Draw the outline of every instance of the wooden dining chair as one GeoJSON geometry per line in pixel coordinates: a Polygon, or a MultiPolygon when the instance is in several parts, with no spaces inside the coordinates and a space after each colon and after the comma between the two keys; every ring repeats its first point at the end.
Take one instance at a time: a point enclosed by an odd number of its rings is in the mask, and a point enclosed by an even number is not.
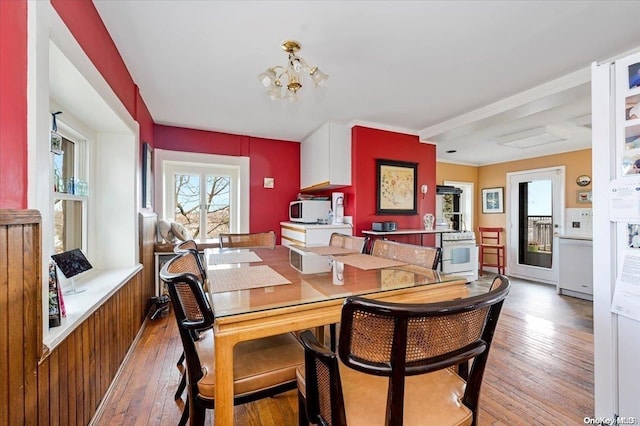
{"type": "Polygon", "coordinates": [[[441,248],[416,245],[396,242],[387,240],[377,239],[373,244],[372,255],[400,261],[432,269],[437,269],[441,256],[441,248]]]}
{"type": "Polygon", "coordinates": [[[493,289],[482,295],[450,301],[421,304],[392,303],[356,297],[347,298],[342,308],[340,339],[337,355],[320,345],[313,333],[304,330],[301,337],[305,350],[305,366],[298,370],[299,422],[336,426],[379,424],[382,418],[386,426],[415,425],[477,425],[479,395],[490,347],[503,302],[511,287],[508,278],[499,276],[493,289]],[[471,367],[466,379],[457,374],[456,366],[471,359],[471,367]]]}
{"type": "Polygon", "coordinates": [[[483,275],[483,271],[484,267],[496,267],[499,274],[504,274],[506,261],[505,256],[505,245],[501,241],[501,235],[504,230],[502,227],[478,227],[479,241],[479,275],[483,275]]]}
{"type": "MultiPolygon", "coordinates": [[[[167,284],[186,360],[188,398],[179,425],[185,425],[188,419],[192,425],[203,425],[205,420],[205,410],[214,408],[215,403],[214,336],[214,314],[197,274],[187,271],[184,265],[192,263],[195,255],[191,250],[177,255],[166,263],[160,273],[161,279],[167,284]]],[[[234,404],[242,404],[296,388],[296,369],[304,363],[303,350],[298,340],[291,333],[287,333],[238,343],[234,348],[234,404]]]]}
{"type": "Polygon", "coordinates": [[[274,231],[267,231],[269,232],[247,233],[224,233],[219,235],[220,248],[275,248],[276,238],[274,231]]]}
{"type": "Polygon", "coordinates": [[[329,246],[345,248],[346,249],[353,250],[354,252],[363,253],[365,247],[366,239],[363,237],[352,236],[340,233],[333,232],[330,237],[329,246]]]}

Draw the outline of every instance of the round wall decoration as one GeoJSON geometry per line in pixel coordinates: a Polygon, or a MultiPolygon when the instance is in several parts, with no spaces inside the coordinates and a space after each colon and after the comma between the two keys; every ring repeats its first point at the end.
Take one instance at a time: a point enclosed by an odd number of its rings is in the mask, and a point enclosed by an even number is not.
{"type": "Polygon", "coordinates": [[[589,176],[585,175],[580,175],[576,180],[577,185],[582,186],[586,186],[590,184],[591,183],[591,179],[589,176]]]}

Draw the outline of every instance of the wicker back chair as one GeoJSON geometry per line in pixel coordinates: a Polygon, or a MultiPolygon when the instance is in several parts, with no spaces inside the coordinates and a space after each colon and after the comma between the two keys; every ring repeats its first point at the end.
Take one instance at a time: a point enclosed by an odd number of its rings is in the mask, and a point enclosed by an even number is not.
{"type": "MultiPolygon", "coordinates": [[[[185,271],[185,265],[193,265],[196,255],[190,250],[176,256],[164,264],[159,276],[167,285],[173,306],[186,360],[188,398],[179,425],[185,425],[188,419],[192,425],[203,425],[205,420],[205,410],[214,408],[215,382],[214,355],[214,313],[196,273],[185,271]]],[[[304,363],[304,354],[298,340],[291,333],[287,333],[238,343],[234,348],[234,404],[242,404],[296,388],[296,369],[304,363]]]]}
{"type": "Polygon", "coordinates": [[[275,248],[276,237],[274,231],[270,231],[266,232],[236,234],[227,233],[219,235],[220,247],[223,248],[275,248]]]}
{"type": "Polygon", "coordinates": [[[431,269],[436,269],[440,261],[441,255],[441,248],[437,247],[429,247],[402,243],[386,240],[378,239],[373,243],[372,255],[405,262],[431,269]]]}
{"type": "Polygon", "coordinates": [[[364,237],[359,237],[347,235],[339,233],[332,233],[329,244],[330,246],[339,247],[351,250],[355,252],[361,253],[364,251],[366,240],[364,237]]]}
{"type": "Polygon", "coordinates": [[[422,304],[404,304],[384,302],[349,296],[343,305],[339,347],[339,356],[321,346],[310,331],[303,332],[301,336],[305,351],[305,368],[304,377],[299,373],[299,404],[306,412],[309,422],[335,426],[351,424],[373,424],[385,417],[385,425],[422,424],[477,424],[479,394],[490,347],[503,302],[509,291],[510,285],[508,278],[499,275],[494,283],[496,287],[482,295],[451,301],[422,304]],[[466,381],[455,373],[456,365],[472,360],[471,370],[466,381]]]}
{"type": "MultiPolygon", "coordinates": [[[[193,257],[187,256],[174,266],[175,272],[189,272],[197,276],[203,284],[206,291],[207,288],[207,274],[202,264],[202,260],[198,251],[198,244],[193,240],[187,240],[177,244],[173,249],[174,254],[181,254],[187,252],[193,253],[193,257]]],[[[181,375],[179,384],[174,395],[174,399],[178,400],[182,395],[187,385],[187,372],[184,363],[184,350],[176,364],[181,375]]],[[[194,339],[199,340],[198,334],[194,332],[194,339]]],[[[182,412],[183,417],[187,415],[188,411],[186,410],[182,412]]]]}
{"type": "Polygon", "coordinates": [[[197,269],[191,269],[190,272],[194,273],[198,272],[200,281],[206,286],[207,281],[206,272],[201,259],[199,255],[198,247],[194,240],[187,240],[178,244],[174,248],[174,253],[179,254],[190,251],[196,255],[194,259],[184,261],[189,263],[190,268],[196,267],[197,269]]]}

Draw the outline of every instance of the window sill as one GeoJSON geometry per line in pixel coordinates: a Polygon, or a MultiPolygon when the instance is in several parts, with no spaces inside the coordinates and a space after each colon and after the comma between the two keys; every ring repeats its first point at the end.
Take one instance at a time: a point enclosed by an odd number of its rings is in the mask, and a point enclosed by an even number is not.
{"type": "Polygon", "coordinates": [[[76,289],[86,289],[80,293],[63,295],[66,311],[66,317],[62,318],[60,326],[49,328],[48,323],[44,323],[43,342],[45,349],[45,356],[65,339],[88,318],[107,300],[143,268],[141,264],[132,267],[104,270],[96,270],[90,275],[76,281],[76,289]]]}

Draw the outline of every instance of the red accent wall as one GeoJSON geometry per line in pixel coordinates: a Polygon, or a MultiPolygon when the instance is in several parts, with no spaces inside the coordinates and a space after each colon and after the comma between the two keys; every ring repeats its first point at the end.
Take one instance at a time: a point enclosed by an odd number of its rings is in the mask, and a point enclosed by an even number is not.
{"type": "Polygon", "coordinates": [[[154,139],[156,148],[170,150],[236,156],[248,156],[250,160],[250,232],[274,230],[280,240],[280,222],[288,220],[288,205],[298,194],[300,186],[300,143],[293,142],[251,137],[161,125],[155,125],[154,139]],[[267,189],[262,186],[264,177],[272,177],[275,181],[274,189],[267,189]]]}
{"type": "Polygon", "coordinates": [[[27,74],[27,1],[0,1],[0,160],[0,209],[27,209],[27,74]]]}
{"type": "MultiPolygon", "coordinates": [[[[358,126],[354,126],[352,130],[352,186],[344,190],[346,199],[345,214],[353,216],[354,226],[354,235],[360,235],[361,230],[371,230],[371,222],[390,221],[395,221],[399,228],[423,228],[422,217],[425,213],[433,213],[435,209],[436,167],[436,146],[429,144],[420,143],[418,136],[403,134],[358,126]],[[418,163],[418,215],[376,215],[376,159],[385,159],[418,163]],[[428,193],[423,197],[419,190],[421,184],[427,184],[429,188],[428,193]]],[[[396,239],[419,244],[419,237],[411,236],[403,236],[396,239]]],[[[424,245],[434,245],[434,236],[424,236],[424,245]]]]}

